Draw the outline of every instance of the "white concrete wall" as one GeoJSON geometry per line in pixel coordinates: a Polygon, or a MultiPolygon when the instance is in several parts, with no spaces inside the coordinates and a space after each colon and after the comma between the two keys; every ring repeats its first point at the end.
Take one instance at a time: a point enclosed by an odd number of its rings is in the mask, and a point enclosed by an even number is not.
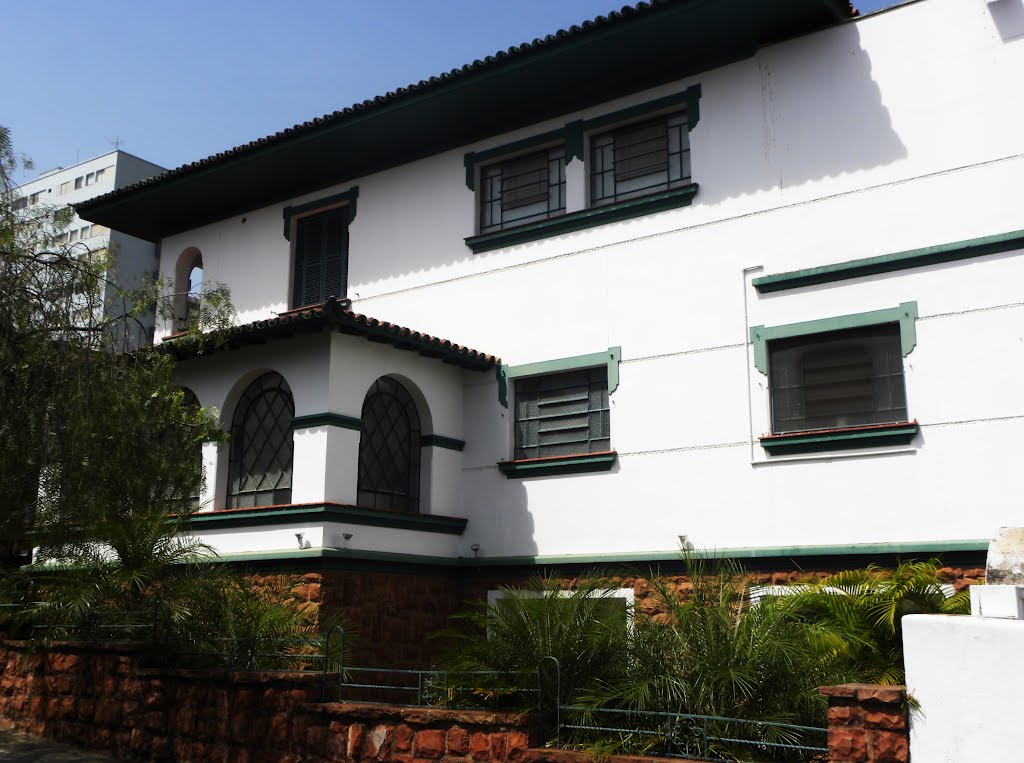
{"type": "Polygon", "coordinates": [[[911,714],[911,759],[916,763],[985,763],[1020,760],[1021,687],[1024,682],[1024,621],[935,615],[909,615],[902,620],[908,691],[920,705],[911,714]]]}
{"type": "MultiPolygon", "coordinates": [[[[413,380],[429,400],[437,433],[467,440],[465,452],[430,470],[433,511],[471,518],[460,552],[479,542],[482,556],[670,551],[684,532],[698,548],[965,540],[989,537],[1000,525],[1015,524],[1017,455],[1024,428],[1024,406],[1015,386],[1024,368],[1024,259],[1019,252],[765,295],[751,288],[752,277],[1024,229],[1018,191],[1024,177],[1024,100],[1014,97],[1024,71],[1024,46],[1009,32],[1012,20],[983,1],[927,0],[764,49],[749,60],[288,201],[294,205],[359,186],[358,214],[351,227],[349,295],[359,311],[493,353],[513,365],[622,347],[621,384],[612,397],[612,442],[620,461],[609,473],[507,480],[495,465],[511,457],[512,411],[499,405],[492,375],[454,374],[437,360],[402,366],[416,356],[363,342],[331,355],[328,409],[354,416],[367,386],[382,368],[413,380]],[[465,186],[462,156],[687,88],[701,84],[700,121],[691,134],[693,178],[701,187],[693,206],[477,255],[462,240],[474,232],[475,196],[465,186]],[[769,430],[766,378],[753,368],[747,339],[750,325],[774,325],[894,307],[907,300],[919,303],[918,345],[904,361],[909,413],[922,427],[911,446],[768,460],[756,438],[769,430]],[[445,385],[465,383],[458,397],[445,385]]],[[[171,275],[177,257],[189,245],[202,250],[206,279],[229,284],[242,322],[266,318],[289,307],[290,249],[282,233],[282,203],[165,239],[161,269],[171,275]]],[[[235,364],[212,358],[189,362],[218,389],[234,384],[235,364]]],[[[343,495],[345,479],[338,475],[329,491],[343,495]]],[[[351,438],[338,448],[351,459],[351,438]]],[[[584,178],[574,161],[567,175],[584,178]]]]}

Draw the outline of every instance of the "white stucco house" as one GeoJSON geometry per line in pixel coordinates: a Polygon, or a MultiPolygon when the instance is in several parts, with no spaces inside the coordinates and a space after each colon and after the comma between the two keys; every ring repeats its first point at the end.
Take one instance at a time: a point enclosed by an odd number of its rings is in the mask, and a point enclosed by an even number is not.
{"type": "MultiPolygon", "coordinates": [[[[387,579],[383,610],[411,613],[417,596],[445,602],[535,569],[614,562],[671,564],[681,542],[767,570],[840,568],[874,560],[941,554],[953,565],[981,565],[987,540],[999,526],[1020,524],[1019,444],[1024,438],[1024,205],[1024,100],[1014,97],[1024,74],[1024,20],[979,0],[923,0],[859,18],[841,0],[664,0],[637,5],[80,204],[84,218],[159,244],[161,273],[183,285],[198,262],[206,279],[229,285],[239,318],[227,350],[195,357],[180,351],[180,381],[233,432],[230,445],[207,444],[203,452],[208,487],[192,529],[227,559],[329,573],[354,596],[387,579]]],[[[157,325],[156,341],[173,345],[175,325],[157,325]]]]}

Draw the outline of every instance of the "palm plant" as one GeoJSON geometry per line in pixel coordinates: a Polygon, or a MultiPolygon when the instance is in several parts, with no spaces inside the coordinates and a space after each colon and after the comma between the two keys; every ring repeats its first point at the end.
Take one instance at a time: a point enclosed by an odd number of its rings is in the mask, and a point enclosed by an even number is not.
{"type": "Polygon", "coordinates": [[[888,571],[874,565],[862,570],[843,571],[806,585],[790,601],[797,615],[814,627],[822,650],[844,671],[859,681],[889,685],[899,685],[905,682],[901,619],[905,614],[967,614],[970,610],[969,590],[965,588],[954,594],[948,594],[939,574],[940,564],[937,559],[901,562],[895,570],[888,571]]]}
{"type": "Polygon", "coordinates": [[[437,635],[451,639],[452,645],[441,659],[441,668],[449,673],[448,684],[462,690],[449,693],[453,700],[477,705],[483,699],[519,710],[537,706],[538,698],[529,691],[516,691],[516,687],[533,689],[540,680],[541,704],[546,712],[552,712],[560,697],[563,703],[603,679],[610,679],[624,668],[628,633],[626,612],[607,581],[598,578],[580,579],[572,590],[566,590],[553,578],[534,577],[524,589],[503,588],[495,603],[471,602],[467,611],[455,617],[455,626],[437,635]],[[557,673],[548,657],[554,657],[560,667],[557,673]]]}

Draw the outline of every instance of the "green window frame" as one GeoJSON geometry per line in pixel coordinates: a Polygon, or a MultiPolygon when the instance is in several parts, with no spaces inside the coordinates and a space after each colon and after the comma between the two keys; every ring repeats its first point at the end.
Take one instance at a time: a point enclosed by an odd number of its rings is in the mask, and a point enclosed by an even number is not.
{"type": "MultiPolygon", "coordinates": [[[[770,379],[770,395],[774,397],[776,390],[770,362],[773,342],[779,342],[780,353],[788,345],[800,347],[799,338],[807,337],[809,349],[815,337],[820,337],[817,348],[827,347],[833,338],[837,348],[858,341],[897,342],[901,360],[909,355],[917,345],[915,322],[918,316],[917,302],[905,302],[893,308],[770,327],[761,325],[749,328],[756,369],[770,379]],[[887,325],[894,327],[899,335],[885,340],[885,331],[870,332],[871,327],[881,328],[887,325]]],[[[917,434],[917,422],[906,420],[905,378],[901,367],[899,371],[899,392],[903,392],[902,409],[899,404],[891,404],[892,410],[902,410],[905,420],[859,423],[847,426],[839,422],[830,427],[799,429],[795,431],[776,432],[775,402],[772,398],[772,433],[760,438],[762,446],[770,453],[787,453],[908,443],[917,434]]],[[[868,374],[842,369],[830,372],[842,383],[842,374],[862,373],[854,381],[875,381],[877,368],[868,374]]],[[[891,369],[879,377],[895,376],[891,369]]],[[[872,402],[879,404],[880,397],[875,397],[872,402]]]]}
{"type": "Polygon", "coordinates": [[[287,206],[283,208],[284,237],[292,243],[292,271],[291,310],[321,304],[329,297],[346,298],[347,294],[349,251],[349,226],[355,218],[359,186],[355,186],[345,192],[295,206],[287,206]]]}
{"type": "Polygon", "coordinates": [[[618,388],[621,347],[614,347],[602,352],[513,366],[504,365],[499,368],[499,401],[508,408],[508,384],[511,379],[515,390],[514,437],[513,460],[499,463],[499,469],[508,477],[538,476],[611,469],[618,458],[611,448],[609,396],[618,388]]]}
{"type": "MultiPolygon", "coordinates": [[[[695,84],[677,93],[589,119],[574,120],[557,129],[484,151],[465,153],[466,184],[470,191],[477,192],[482,165],[529,151],[554,146],[564,145],[564,161],[567,165],[574,158],[584,162],[587,135],[613,134],[621,130],[630,130],[649,120],[679,115],[686,149],[685,172],[689,176],[689,135],[700,119],[701,85],[695,84]]],[[[592,199],[585,209],[553,214],[544,219],[538,219],[500,228],[479,226],[479,232],[466,238],[465,242],[475,254],[681,207],[691,205],[699,186],[688,177],[671,179],[662,187],[651,186],[643,194],[620,193],[597,202],[592,199]]],[[[585,175],[589,189],[592,184],[590,158],[585,175]]],[[[477,193],[476,207],[480,221],[481,193],[477,193]]]]}

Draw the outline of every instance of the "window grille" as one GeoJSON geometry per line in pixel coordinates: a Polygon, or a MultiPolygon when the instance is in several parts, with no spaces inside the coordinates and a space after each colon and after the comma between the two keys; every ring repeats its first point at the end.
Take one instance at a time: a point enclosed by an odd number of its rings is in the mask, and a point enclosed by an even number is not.
{"type": "Polygon", "coordinates": [[[364,400],[361,416],[363,422],[359,450],[357,500],[360,506],[416,513],[419,509],[419,497],[421,434],[419,415],[414,400],[402,384],[389,377],[381,377],[374,384],[364,400]]]}
{"type": "Polygon", "coordinates": [[[342,206],[296,220],[296,234],[292,307],[296,308],[323,303],[330,296],[344,298],[347,294],[349,236],[348,231],[348,208],[342,206]]]}
{"type": "Polygon", "coordinates": [[[552,217],[565,212],[565,168],[564,147],[558,147],[481,168],[481,209],[480,232],[484,233],[552,217]]]}
{"type": "Polygon", "coordinates": [[[294,405],[291,391],[282,376],[272,372],[259,377],[246,389],[236,408],[232,423],[229,466],[229,485],[228,508],[243,508],[290,503],[293,453],[292,422],[294,415],[294,405]]]}
{"type": "Polygon", "coordinates": [[[610,412],[608,392],[607,368],[601,367],[516,380],[515,394],[516,404],[516,431],[515,460],[564,455],[610,451],[610,412]]]}
{"type": "Polygon", "coordinates": [[[687,119],[686,113],[675,113],[594,136],[590,142],[591,205],[598,205],[620,201],[682,186],[691,182],[690,159],[687,119]]]}
{"type": "Polygon", "coordinates": [[[908,420],[899,324],[882,324],[876,326],[775,340],[768,343],[769,370],[773,433],[782,433],[900,422],[908,420]]]}

